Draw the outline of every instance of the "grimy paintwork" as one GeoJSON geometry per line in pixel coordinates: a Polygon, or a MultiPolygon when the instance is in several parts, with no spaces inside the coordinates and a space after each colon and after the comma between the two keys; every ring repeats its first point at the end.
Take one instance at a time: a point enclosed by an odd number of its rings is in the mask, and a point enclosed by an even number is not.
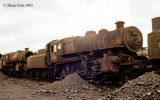
{"type": "Polygon", "coordinates": [[[157,18],[153,18],[152,21],[152,32],[148,34],[148,52],[149,58],[154,59],[160,59],[160,17],[155,17],[157,18]]]}
{"type": "Polygon", "coordinates": [[[5,70],[9,68],[11,68],[11,72],[12,71],[16,70],[14,71],[20,71],[25,70],[26,66],[27,58],[32,55],[33,55],[33,52],[29,51],[29,48],[25,48],[25,50],[19,50],[15,52],[8,53],[3,55],[2,64],[2,68],[5,70]]]}

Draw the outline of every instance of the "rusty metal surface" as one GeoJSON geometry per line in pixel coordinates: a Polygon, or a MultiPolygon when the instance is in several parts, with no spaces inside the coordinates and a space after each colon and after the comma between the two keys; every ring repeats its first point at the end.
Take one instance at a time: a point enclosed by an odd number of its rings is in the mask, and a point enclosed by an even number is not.
{"type": "Polygon", "coordinates": [[[116,24],[116,29],[119,30],[124,28],[124,23],[126,23],[122,21],[118,21],[114,24],[116,24]]]}
{"type": "Polygon", "coordinates": [[[142,34],[139,29],[133,26],[129,27],[128,27],[123,30],[123,42],[126,47],[131,51],[134,52],[138,52],[141,48],[142,50],[143,40],[142,34]]]}
{"type": "MultiPolygon", "coordinates": [[[[133,26],[127,27],[124,28],[124,22],[120,21],[116,23],[117,27],[118,28],[112,31],[109,31],[105,29],[101,29],[97,34],[93,31],[87,31],[85,36],[70,37],[59,40],[55,40],[50,42],[46,45],[47,51],[46,49],[47,63],[50,65],[54,63],[63,63],[65,57],[70,56],[74,54],[79,54],[94,50],[94,51],[98,51],[102,50],[102,52],[105,52],[105,50],[109,50],[115,48],[117,49],[116,51],[118,51],[118,49],[116,48],[122,48],[126,50],[128,49],[129,52],[135,52],[139,51],[142,47],[143,43],[142,34],[138,28],[133,26]],[[57,49],[54,51],[55,48],[58,48],[59,43],[63,44],[62,45],[61,49],[57,49]]],[[[103,72],[105,70],[107,70],[102,68],[103,72]]],[[[99,54],[101,57],[103,54],[102,55],[99,54]]],[[[104,64],[103,64],[104,66],[106,65],[104,64]]]]}
{"type": "Polygon", "coordinates": [[[76,40],[80,38],[81,37],[69,37],[64,39],[63,40],[63,48],[64,54],[67,54],[75,52],[74,44],[74,40],[76,40]]]}
{"type": "Polygon", "coordinates": [[[35,55],[28,57],[27,62],[27,67],[28,69],[37,68],[47,68],[46,61],[45,63],[46,59],[45,61],[46,54],[38,54],[36,55],[35,55]]]}
{"type": "Polygon", "coordinates": [[[122,41],[122,34],[120,32],[122,31],[116,30],[109,32],[104,34],[102,38],[101,37],[102,43],[101,42],[102,48],[106,48],[104,49],[109,48],[113,48],[119,46],[123,46],[122,41]]]}
{"type": "Polygon", "coordinates": [[[27,49],[23,51],[21,50],[16,51],[18,52],[14,52],[8,53],[3,55],[3,61],[2,66],[4,67],[11,66],[8,64],[12,64],[10,63],[15,64],[14,62],[17,62],[15,63],[20,62],[26,62],[27,58],[32,55],[33,55],[33,52],[27,50],[30,50],[28,49],[27,49]]]}
{"type": "Polygon", "coordinates": [[[91,36],[97,35],[96,34],[96,32],[94,31],[87,31],[85,35],[86,37],[91,36]]]}
{"type": "Polygon", "coordinates": [[[160,57],[160,17],[155,17],[157,18],[153,18],[152,21],[152,32],[148,34],[148,52],[149,58],[154,59],[159,59],[160,57]]]}
{"type": "Polygon", "coordinates": [[[80,52],[89,50],[93,50],[97,48],[96,47],[95,43],[96,37],[98,35],[94,35],[92,36],[82,37],[73,41],[73,44],[74,52],[80,52]]]}
{"type": "Polygon", "coordinates": [[[139,30],[138,28],[134,27],[128,27],[120,30],[116,30],[109,32],[108,31],[101,33],[98,34],[93,36],[83,37],[82,37],[78,39],[73,41],[74,48],[73,51],[75,52],[79,52],[92,50],[105,49],[110,48],[123,47],[127,47],[130,51],[135,52],[136,52],[142,48],[143,43],[142,34],[139,30]]]}
{"type": "Polygon", "coordinates": [[[99,48],[103,48],[102,43],[102,38],[104,33],[108,32],[108,31],[104,29],[100,31],[102,33],[98,34],[94,34],[96,33],[93,31],[87,31],[86,34],[88,34],[88,35],[81,37],[69,39],[64,41],[64,54],[74,53],[87,51],[88,50],[95,50],[99,48]]]}
{"type": "Polygon", "coordinates": [[[100,63],[101,69],[99,70],[105,73],[110,72],[114,72],[115,73],[119,71],[119,66],[113,63],[120,63],[121,61],[121,59],[117,56],[107,56],[107,54],[104,54],[104,57],[99,61],[100,63]]]}
{"type": "Polygon", "coordinates": [[[61,55],[77,53],[88,51],[97,50],[101,50],[115,48],[120,48],[118,47],[124,48],[128,48],[128,50],[132,52],[136,52],[140,50],[142,47],[143,43],[142,34],[139,29],[133,26],[128,27],[124,28],[124,22],[122,21],[120,21],[116,23],[117,27],[117,29],[112,31],[109,31],[105,29],[100,30],[96,35],[95,31],[87,31],[85,36],[70,37],[59,40],[55,40],[50,42],[46,45],[47,49],[47,62],[49,63],[53,63],[60,62],[64,59],[61,59],[61,55]],[[55,52],[53,52],[54,46],[57,46],[58,48],[58,43],[62,43],[62,49],[57,49],[57,51],[55,52]]]}
{"type": "Polygon", "coordinates": [[[9,62],[18,61],[26,61],[28,59],[26,58],[33,54],[32,52],[28,51],[16,51],[18,52],[9,53],[8,56],[9,56],[8,59],[9,62]]]}
{"type": "Polygon", "coordinates": [[[51,52],[50,61],[54,63],[59,62],[60,62],[60,55],[56,53],[52,53],[51,52]]]}
{"type": "Polygon", "coordinates": [[[160,17],[156,17],[152,19],[152,31],[160,31],[160,17]]]}
{"type": "Polygon", "coordinates": [[[160,32],[158,33],[152,33],[148,34],[148,52],[149,58],[154,59],[160,58],[160,32]]]}

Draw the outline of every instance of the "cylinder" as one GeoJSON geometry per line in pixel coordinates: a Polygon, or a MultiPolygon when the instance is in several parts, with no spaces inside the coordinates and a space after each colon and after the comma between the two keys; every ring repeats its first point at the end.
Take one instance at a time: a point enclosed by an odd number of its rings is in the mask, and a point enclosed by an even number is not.
{"type": "Polygon", "coordinates": [[[160,31],[160,17],[156,17],[152,19],[152,30],[153,32],[160,31]]]}
{"type": "Polygon", "coordinates": [[[118,21],[114,24],[116,24],[116,29],[119,30],[124,28],[124,26],[125,22],[122,21],[118,21]]]}

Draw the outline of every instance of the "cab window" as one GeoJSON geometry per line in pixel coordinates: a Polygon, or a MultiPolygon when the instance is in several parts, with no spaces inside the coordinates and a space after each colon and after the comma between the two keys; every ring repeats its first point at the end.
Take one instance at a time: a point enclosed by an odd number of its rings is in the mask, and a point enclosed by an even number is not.
{"type": "Polygon", "coordinates": [[[54,45],[54,52],[57,52],[57,45],[54,45]]]}
{"type": "Polygon", "coordinates": [[[60,43],[58,43],[58,49],[61,49],[62,48],[62,44],[60,43]]]}

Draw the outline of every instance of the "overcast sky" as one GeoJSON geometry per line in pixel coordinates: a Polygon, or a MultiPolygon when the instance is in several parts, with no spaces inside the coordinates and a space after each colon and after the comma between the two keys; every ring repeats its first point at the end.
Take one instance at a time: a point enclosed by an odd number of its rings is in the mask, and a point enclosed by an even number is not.
{"type": "Polygon", "coordinates": [[[70,36],[85,35],[85,32],[89,30],[95,30],[97,33],[100,29],[104,28],[110,31],[115,29],[115,22],[119,20],[125,21],[125,26],[136,26],[140,29],[143,34],[144,40],[144,46],[147,46],[147,35],[151,30],[151,19],[154,17],[160,16],[160,0],[0,0],[0,53],[5,53],[18,50],[19,49],[23,49],[28,46],[31,50],[36,51],[39,49],[44,48],[47,43],[55,39],[58,39],[70,36]],[[34,7],[4,7],[4,4],[32,4],[34,7]]]}

